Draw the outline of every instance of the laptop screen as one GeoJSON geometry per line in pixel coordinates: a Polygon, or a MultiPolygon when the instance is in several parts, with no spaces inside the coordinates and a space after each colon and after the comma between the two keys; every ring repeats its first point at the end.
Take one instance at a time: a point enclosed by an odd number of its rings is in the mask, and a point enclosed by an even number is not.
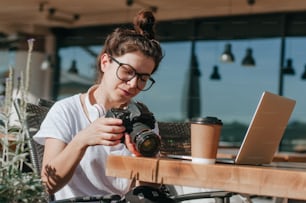
{"type": "Polygon", "coordinates": [[[296,101],[285,97],[281,96],[265,91],[262,95],[256,109],[241,146],[238,153],[236,157],[235,163],[240,164],[251,164],[253,165],[266,164],[270,164],[277,150],[283,135],[288,123],[290,117],[295,105],[296,101]]]}

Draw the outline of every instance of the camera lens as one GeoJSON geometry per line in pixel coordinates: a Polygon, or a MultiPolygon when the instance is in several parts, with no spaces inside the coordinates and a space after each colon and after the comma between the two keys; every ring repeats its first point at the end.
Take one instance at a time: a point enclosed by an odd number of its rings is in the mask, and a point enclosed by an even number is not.
{"type": "Polygon", "coordinates": [[[147,130],[138,134],[135,141],[136,147],[139,152],[143,155],[148,157],[152,157],[156,155],[159,152],[161,143],[160,142],[160,138],[155,134],[153,130],[147,130]]]}

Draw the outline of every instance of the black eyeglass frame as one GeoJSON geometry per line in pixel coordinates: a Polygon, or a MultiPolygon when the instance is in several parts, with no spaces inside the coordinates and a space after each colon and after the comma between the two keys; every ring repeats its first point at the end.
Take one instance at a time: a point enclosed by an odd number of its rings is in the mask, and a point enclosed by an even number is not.
{"type": "MultiPolygon", "coordinates": [[[[137,73],[137,72],[130,64],[124,63],[119,62],[119,61],[112,56],[110,55],[107,56],[111,57],[109,58],[118,64],[117,71],[116,69],[116,74],[117,78],[125,82],[127,82],[133,79],[133,78],[137,76],[137,88],[142,91],[146,91],[150,89],[153,85],[155,82],[155,81],[151,76],[150,74],[145,74],[137,73]],[[132,77],[128,80],[123,80],[123,79],[119,77],[118,72],[119,68],[124,65],[125,65],[129,67],[133,70],[134,74],[133,77],[132,77]],[[151,83],[147,88],[145,88],[142,89],[138,87],[138,80],[141,79],[141,76],[149,76],[149,81],[150,79],[151,83]]],[[[147,80],[146,83],[148,82],[147,80]]]]}

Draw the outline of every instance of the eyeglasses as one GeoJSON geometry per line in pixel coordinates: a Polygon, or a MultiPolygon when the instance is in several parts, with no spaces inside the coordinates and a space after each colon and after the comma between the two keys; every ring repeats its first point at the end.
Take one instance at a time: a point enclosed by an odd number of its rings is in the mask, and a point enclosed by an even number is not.
{"type": "Polygon", "coordinates": [[[151,78],[150,74],[145,74],[137,73],[136,71],[131,65],[123,63],[120,62],[110,55],[109,56],[110,58],[119,65],[116,72],[116,76],[121,80],[125,82],[132,80],[133,78],[137,76],[137,88],[142,91],[145,91],[151,88],[155,81],[153,78],[151,78]]]}

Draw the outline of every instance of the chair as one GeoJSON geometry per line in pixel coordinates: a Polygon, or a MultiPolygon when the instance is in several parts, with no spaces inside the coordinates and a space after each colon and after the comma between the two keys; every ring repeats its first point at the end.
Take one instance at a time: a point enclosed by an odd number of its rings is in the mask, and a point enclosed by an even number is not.
{"type": "MultiPolygon", "coordinates": [[[[43,121],[47,113],[54,102],[41,99],[39,99],[37,104],[27,103],[26,106],[26,122],[25,124],[27,127],[28,132],[26,132],[29,140],[28,146],[30,150],[30,156],[31,162],[33,165],[34,169],[37,174],[41,174],[40,173],[42,167],[42,163],[44,148],[44,146],[39,144],[35,142],[32,138],[39,129],[42,121],[43,121]]],[[[20,100],[17,99],[14,104],[17,113],[20,120],[20,109],[19,111],[20,105],[20,100]]]]}
{"type": "MultiPolygon", "coordinates": [[[[26,107],[27,115],[27,123],[29,131],[30,138],[32,138],[39,129],[42,121],[43,121],[46,115],[49,110],[49,107],[37,105],[29,103],[28,103],[26,107]]],[[[44,146],[39,144],[32,139],[30,139],[31,144],[31,148],[30,152],[31,158],[32,163],[36,170],[36,172],[40,174],[40,172],[42,168],[42,163],[44,150],[44,146]]]]}
{"type": "MultiPolygon", "coordinates": [[[[191,150],[190,127],[190,123],[186,122],[158,122],[159,133],[162,138],[161,147],[161,156],[165,156],[168,154],[191,155],[191,150]]],[[[177,195],[174,186],[169,186],[169,185],[165,187],[167,187],[169,191],[173,195],[173,199],[177,201],[177,202],[181,201],[208,198],[214,198],[217,203],[230,203],[230,197],[234,195],[234,192],[218,191],[212,191],[198,192],[189,194],[185,194],[177,195]]]]}
{"type": "Polygon", "coordinates": [[[190,124],[187,122],[158,122],[158,124],[159,132],[162,138],[161,147],[161,155],[173,154],[184,155],[189,155],[191,154],[191,150],[190,129],[190,124]]]}
{"type": "MultiPolygon", "coordinates": [[[[42,167],[42,163],[44,150],[44,146],[39,144],[35,142],[32,138],[39,129],[41,123],[45,117],[51,106],[52,102],[50,101],[47,103],[48,102],[44,102],[48,100],[39,100],[38,105],[30,103],[26,103],[26,123],[25,123],[27,131],[26,130],[27,146],[29,149],[29,153],[31,162],[33,166],[34,172],[39,175],[41,171],[42,167]],[[42,105],[47,104],[50,106],[44,106],[42,105]]],[[[20,110],[21,101],[17,98],[14,103],[17,115],[18,115],[19,119],[21,119],[20,110]]],[[[50,201],[54,199],[54,195],[50,195],[46,197],[46,201],[50,201]]]]}

